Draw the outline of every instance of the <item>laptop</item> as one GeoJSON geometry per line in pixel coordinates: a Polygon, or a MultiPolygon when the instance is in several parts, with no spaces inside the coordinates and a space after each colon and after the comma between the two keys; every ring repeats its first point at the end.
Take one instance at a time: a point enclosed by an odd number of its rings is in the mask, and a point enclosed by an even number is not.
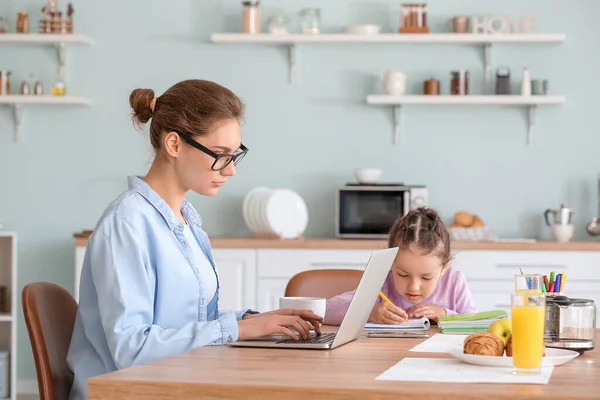
{"type": "Polygon", "coordinates": [[[255,347],[301,349],[333,349],[356,339],[361,335],[368,318],[398,251],[398,247],[373,251],[370,257],[358,286],[351,300],[350,304],[337,332],[325,332],[320,335],[311,332],[311,338],[296,340],[282,334],[269,335],[253,339],[234,342],[228,345],[235,347],[255,347]]]}

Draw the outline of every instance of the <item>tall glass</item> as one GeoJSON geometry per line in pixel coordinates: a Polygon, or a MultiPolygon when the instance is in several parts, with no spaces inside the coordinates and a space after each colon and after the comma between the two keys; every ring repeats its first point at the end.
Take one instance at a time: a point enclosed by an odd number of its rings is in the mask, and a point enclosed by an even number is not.
{"type": "Polygon", "coordinates": [[[512,345],[513,373],[520,375],[540,374],[544,349],[545,302],[546,296],[542,294],[513,294],[511,300],[512,326],[512,345]]]}
{"type": "Polygon", "coordinates": [[[516,274],[514,279],[515,283],[515,293],[520,294],[538,294],[542,293],[542,285],[544,285],[543,275],[539,274],[516,274]]]}

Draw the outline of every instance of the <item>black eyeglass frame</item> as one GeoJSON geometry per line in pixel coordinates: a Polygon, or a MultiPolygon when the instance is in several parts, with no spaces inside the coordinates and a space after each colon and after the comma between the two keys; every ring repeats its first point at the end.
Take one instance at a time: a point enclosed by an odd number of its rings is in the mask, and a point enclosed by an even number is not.
{"type": "Polygon", "coordinates": [[[245,145],[241,144],[239,148],[242,151],[232,154],[219,154],[215,153],[206,147],[194,140],[191,135],[186,133],[175,130],[169,130],[176,133],[181,137],[189,144],[197,149],[214,158],[215,160],[210,168],[214,171],[220,171],[224,169],[233,161],[235,167],[241,161],[249,150],[245,145]],[[230,160],[221,168],[215,170],[215,166],[219,161],[219,160],[230,156],[230,160]]]}

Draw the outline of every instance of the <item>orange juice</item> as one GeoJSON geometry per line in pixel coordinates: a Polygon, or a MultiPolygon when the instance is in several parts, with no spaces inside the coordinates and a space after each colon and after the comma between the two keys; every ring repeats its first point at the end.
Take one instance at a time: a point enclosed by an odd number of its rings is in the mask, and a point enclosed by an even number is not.
{"type": "Polygon", "coordinates": [[[541,368],[543,350],[545,313],[545,306],[537,304],[535,305],[512,305],[512,341],[513,363],[514,368],[528,370],[536,370],[541,368]]]}
{"type": "Polygon", "coordinates": [[[518,289],[514,292],[517,294],[526,294],[524,295],[531,294],[542,294],[542,290],[540,288],[539,290],[535,289],[518,289]]]}

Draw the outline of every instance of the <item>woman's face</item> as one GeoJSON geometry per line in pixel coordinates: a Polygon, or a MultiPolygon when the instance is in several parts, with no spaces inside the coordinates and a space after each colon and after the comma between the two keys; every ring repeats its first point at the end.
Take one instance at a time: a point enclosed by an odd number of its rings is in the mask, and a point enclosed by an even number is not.
{"type": "MultiPolygon", "coordinates": [[[[233,161],[222,170],[216,172],[210,168],[215,163],[215,158],[189,144],[181,137],[175,134],[178,140],[178,148],[177,155],[174,160],[174,168],[182,186],[199,194],[209,196],[213,196],[217,194],[220,187],[224,185],[228,178],[235,175],[235,167],[233,161]]],[[[211,132],[206,135],[191,137],[195,141],[216,154],[232,154],[241,147],[241,137],[239,120],[234,119],[217,122],[211,132]]]]}
{"type": "Polygon", "coordinates": [[[399,250],[393,264],[392,269],[395,287],[402,298],[413,304],[418,304],[433,293],[441,276],[445,272],[445,267],[438,256],[431,254],[424,255],[415,245],[408,248],[399,250]]]}

